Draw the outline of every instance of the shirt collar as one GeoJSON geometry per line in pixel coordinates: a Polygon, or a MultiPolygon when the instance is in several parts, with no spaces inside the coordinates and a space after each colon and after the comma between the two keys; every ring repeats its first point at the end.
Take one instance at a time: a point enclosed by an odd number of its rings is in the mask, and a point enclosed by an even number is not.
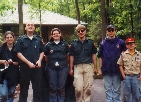
{"type": "MultiPolygon", "coordinates": [[[[56,44],[53,40],[51,43],[52,44],[56,44]]],[[[63,41],[61,41],[57,44],[60,44],[61,43],[62,45],[63,41]]]]}
{"type": "MultiPolygon", "coordinates": [[[[22,37],[25,38],[29,38],[26,34],[22,37]]],[[[38,39],[36,35],[33,35],[33,38],[38,39]]]]}
{"type": "MultiPolygon", "coordinates": [[[[126,53],[130,53],[128,49],[124,52],[126,53]]],[[[135,53],[140,53],[136,50],[135,48],[135,53]]]]}
{"type": "MultiPolygon", "coordinates": [[[[89,41],[88,40],[88,38],[86,38],[83,42],[89,41]]],[[[82,42],[82,41],[78,39],[77,42],[82,42]]]]}

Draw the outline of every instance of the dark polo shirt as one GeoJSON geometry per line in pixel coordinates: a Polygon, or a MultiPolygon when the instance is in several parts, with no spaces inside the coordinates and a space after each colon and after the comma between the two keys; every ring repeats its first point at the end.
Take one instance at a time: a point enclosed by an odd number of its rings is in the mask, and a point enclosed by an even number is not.
{"type": "MultiPolygon", "coordinates": [[[[25,58],[33,63],[36,63],[39,59],[40,53],[44,52],[44,45],[43,45],[41,37],[37,35],[34,35],[32,41],[27,35],[23,35],[23,36],[18,38],[17,43],[15,45],[15,49],[13,49],[17,52],[23,53],[22,54],[25,58]]],[[[21,63],[23,63],[22,60],[21,63]]]]}
{"type": "Polygon", "coordinates": [[[67,43],[65,42],[67,41],[60,41],[57,45],[53,40],[52,42],[48,42],[45,47],[45,55],[48,56],[48,60],[47,65],[52,68],[54,67],[58,67],[62,68],[68,66],[68,62],[67,55],[69,52],[69,48],[67,43]]]}
{"type": "Polygon", "coordinates": [[[80,40],[76,40],[72,42],[70,49],[70,54],[69,52],[70,56],[74,56],[74,66],[75,64],[88,63],[92,63],[92,55],[97,53],[97,50],[95,46],[94,47],[94,42],[92,40],[88,39],[84,40],[82,43],[80,40]]]}

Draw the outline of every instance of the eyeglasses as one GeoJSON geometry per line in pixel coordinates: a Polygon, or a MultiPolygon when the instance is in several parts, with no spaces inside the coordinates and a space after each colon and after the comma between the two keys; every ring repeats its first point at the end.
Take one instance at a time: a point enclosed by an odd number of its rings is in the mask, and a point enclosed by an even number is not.
{"type": "Polygon", "coordinates": [[[82,31],[82,33],[86,30],[82,29],[81,30],[77,30],[77,33],[81,33],[82,31]]]}
{"type": "Polygon", "coordinates": [[[110,31],[114,32],[114,29],[108,29],[108,32],[112,32],[110,31]]]}

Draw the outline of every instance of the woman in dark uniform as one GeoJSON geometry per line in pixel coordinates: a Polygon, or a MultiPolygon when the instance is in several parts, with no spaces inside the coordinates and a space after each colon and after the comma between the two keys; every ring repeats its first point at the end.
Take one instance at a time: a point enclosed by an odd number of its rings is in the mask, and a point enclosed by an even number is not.
{"type": "Polygon", "coordinates": [[[0,69],[3,74],[3,81],[1,81],[0,86],[0,102],[13,102],[14,98],[14,93],[16,86],[18,83],[18,73],[19,75],[18,59],[16,54],[17,53],[13,51],[14,47],[14,37],[15,37],[13,32],[9,31],[7,31],[4,35],[5,42],[4,42],[0,48],[0,69]]]}
{"type": "Polygon", "coordinates": [[[57,28],[53,28],[55,29],[52,29],[51,33],[51,37],[50,42],[47,43],[45,47],[45,52],[47,65],[46,67],[47,73],[49,80],[49,86],[50,90],[49,92],[50,96],[49,98],[50,102],[64,102],[65,96],[65,87],[66,81],[68,74],[69,69],[68,65],[68,61],[69,55],[68,56],[69,50],[69,48],[67,43],[63,39],[61,36],[61,33],[59,29],[57,28]]]}

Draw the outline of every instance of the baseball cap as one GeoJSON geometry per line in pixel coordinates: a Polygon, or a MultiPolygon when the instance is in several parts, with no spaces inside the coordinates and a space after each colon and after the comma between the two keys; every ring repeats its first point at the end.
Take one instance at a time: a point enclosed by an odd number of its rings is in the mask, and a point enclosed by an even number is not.
{"type": "Polygon", "coordinates": [[[125,42],[128,43],[134,43],[135,41],[135,39],[133,38],[127,38],[125,42]]]}
{"type": "Polygon", "coordinates": [[[108,25],[106,29],[115,29],[117,28],[113,25],[112,24],[108,25]]]}
{"type": "Polygon", "coordinates": [[[84,25],[78,24],[76,28],[76,30],[81,30],[82,29],[86,30],[86,27],[84,25]]]}

